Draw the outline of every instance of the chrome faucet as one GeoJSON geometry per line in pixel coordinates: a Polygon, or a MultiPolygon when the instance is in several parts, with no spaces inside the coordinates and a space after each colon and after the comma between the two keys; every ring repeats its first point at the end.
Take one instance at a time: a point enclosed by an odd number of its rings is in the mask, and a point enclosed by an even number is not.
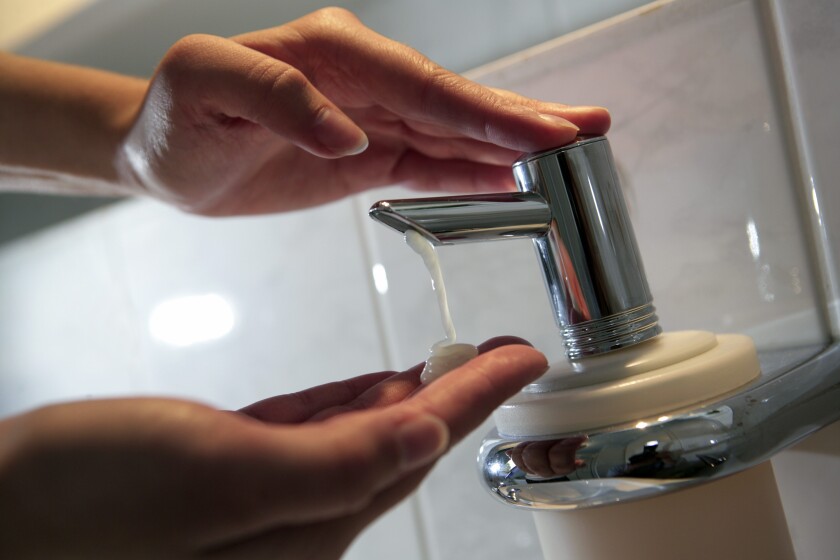
{"type": "Polygon", "coordinates": [[[518,192],[386,201],[377,202],[370,210],[371,217],[401,232],[414,228],[437,246],[466,242],[528,237],[533,240],[557,323],[569,358],[574,360],[630,346],[649,339],[661,333],[639,251],[626,208],[608,141],[602,136],[581,138],[569,145],[523,156],[512,165],[518,192]]]}

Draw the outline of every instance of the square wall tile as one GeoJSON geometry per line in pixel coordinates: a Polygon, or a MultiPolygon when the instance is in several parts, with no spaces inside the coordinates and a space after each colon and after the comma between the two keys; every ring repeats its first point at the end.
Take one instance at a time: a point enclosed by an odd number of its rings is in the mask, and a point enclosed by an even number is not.
{"type": "Polygon", "coordinates": [[[7,244],[0,251],[0,399],[0,417],[52,402],[123,394],[130,390],[132,378],[139,373],[139,355],[124,287],[113,274],[111,249],[100,211],[88,218],[73,220],[54,229],[7,244]]]}
{"type": "Polygon", "coordinates": [[[319,208],[274,216],[216,219],[190,216],[152,202],[129,203],[109,216],[111,232],[120,249],[122,277],[137,320],[144,375],[135,388],[139,392],[163,393],[207,400],[218,406],[235,407],[266,397],[385,368],[381,331],[371,299],[372,288],[365,253],[361,247],[351,200],[319,208]]]}

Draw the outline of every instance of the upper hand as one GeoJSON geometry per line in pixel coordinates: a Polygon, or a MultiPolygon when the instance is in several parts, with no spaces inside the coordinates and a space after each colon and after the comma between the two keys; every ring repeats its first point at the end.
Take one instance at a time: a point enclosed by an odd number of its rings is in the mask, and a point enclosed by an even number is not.
{"type": "Polygon", "coordinates": [[[329,201],[372,187],[400,183],[427,189],[470,190],[505,190],[512,187],[511,163],[521,153],[563,145],[580,133],[601,134],[609,128],[609,115],[604,109],[547,103],[479,85],[441,68],[410,48],[374,33],[344,9],[324,9],[283,26],[226,39],[210,36],[189,36],[176,43],[162,60],[121,149],[123,177],[157,197],[196,213],[215,215],[262,213],[301,208],[329,201]]]}
{"type": "Polygon", "coordinates": [[[207,556],[223,558],[337,558],[368,523],[406,496],[417,486],[436,458],[480,424],[503,401],[547,369],[544,356],[524,345],[493,346],[516,341],[499,339],[482,345],[483,355],[418,391],[421,365],[401,373],[382,372],[262,401],[235,413],[219,411],[194,403],[159,399],[108,400],[50,406],[0,423],[0,556],[19,558],[78,557],[161,558],[207,556]]]}

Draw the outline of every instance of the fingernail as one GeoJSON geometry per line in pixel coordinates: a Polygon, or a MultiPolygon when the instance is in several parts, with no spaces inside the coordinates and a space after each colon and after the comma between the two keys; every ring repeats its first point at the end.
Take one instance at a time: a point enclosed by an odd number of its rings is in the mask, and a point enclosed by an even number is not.
{"type": "Polygon", "coordinates": [[[404,422],[397,430],[397,438],[401,451],[401,466],[404,471],[409,471],[429,463],[441,455],[447,448],[449,441],[449,430],[447,425],[440,419],[429,414],[424,414],[404,422]]]}
{"type": "Polygon", "coordinates": [[[335,156],[348,156],[360,154],[366,150],[369,144],[369,140],[363,131],[351,120],[341,113],[328,109],[323,110],[314,126],[314,134],[318,141],[335,156]]]}
{"type": "Polygon", "coordinates": [[[539,117],[543,120],[555,126],[561,126],[565,128],[572,128],[576,131],[581,130],[571,122],[561,117],[555,115],[549,114],[540,114],[539,117]]]}

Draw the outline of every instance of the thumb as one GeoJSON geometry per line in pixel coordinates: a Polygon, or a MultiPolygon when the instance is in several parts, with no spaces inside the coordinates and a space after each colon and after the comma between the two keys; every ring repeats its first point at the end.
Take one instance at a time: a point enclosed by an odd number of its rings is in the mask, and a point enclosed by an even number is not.
{"type": "Polygon", "coordinates": [[[361,153],[369,143],[364,132],[339,108],[321,93],[300,70],[284,62],[224,38],[207,35],[191,35],[180,40],[171,48],[162,62],[158,73],[170,83],[173,96],[182,95],[184,101],[194,102],[198,100],[211,105],[218,117],[243,119],[257,124],[312,154],[326,158],[334,158],[361,153]]]}
{"type": "Polygon", "coordinates": [[[257,485],[247,493],[262,496],[274,522],[305,522],[320,521],[355,513],[365,508],[383,490],[422,466],[431,463],[448,449],[450,439],[447,423],[432,414],[417,410],[405,410],[398,406],[380,410],[351,413],[313,424],[273,427],[269,440],[260,445],[262,452],[250,456],[251,474],[243,479],[246,486],[257,485]],[[277,484],[282,479],[295,480],[295,484],[277,484]]]}

